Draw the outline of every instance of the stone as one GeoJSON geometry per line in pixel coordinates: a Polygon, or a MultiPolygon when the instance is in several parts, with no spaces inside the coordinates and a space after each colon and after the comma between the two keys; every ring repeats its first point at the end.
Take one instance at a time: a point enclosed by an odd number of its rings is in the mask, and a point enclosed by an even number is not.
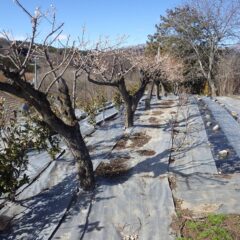
{"type": "Polygon", "coordinates": [[[229,152],[228,150],[223,150],[219,151],[219,156],[222,158],[226,158],[228,156],[229,152]]]}
{"type": "Polygon", "coordinates": [[[216,131],[220,129],[219,125],[218,124],[213,127],[213,131],[216,131]]]}
{"type": "Polygon", "coordinates": [[[208,122],[206,123],[207,127],[210,127],[212,124],[212,122],[208,122]]]}
{"type": "Polygon", "coordinates": [[[208,114],[204,117],[206,117],[206,119],[210,119],[212,117],[208,114]]]}
{"type": "Polygon", "coordinates": [[[238,118],[238,113],[234,111],[232,111],[231,114],[233,117],[233,118],[237,120],[238,118]]]}

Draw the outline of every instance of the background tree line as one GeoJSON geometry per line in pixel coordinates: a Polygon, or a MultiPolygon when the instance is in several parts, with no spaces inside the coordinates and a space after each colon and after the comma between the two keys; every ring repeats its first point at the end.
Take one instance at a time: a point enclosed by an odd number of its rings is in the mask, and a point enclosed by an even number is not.
{"type": "Polygon", "coordinates": [[[186,88],[193,93],[203,93],[210,94],[214,96],[220,94],[234,94],[238,93],[239,78],[239,74],[236,66],[238,61],[239,51],[236,47],[239,42],[240,12],[240,5],[239,1],[231,0],[232,1],[224,0],[196,0],[175,8],[167,10],[165,15],[160,17],[160,22],[156,26],[156,32],[149,36],[146,53],[155,55],[159,50],[162,58],[168,55],[174,58],[177,63],[182,62],[183,68],[183,77],[184,81],[178,80],[186,88]]]}

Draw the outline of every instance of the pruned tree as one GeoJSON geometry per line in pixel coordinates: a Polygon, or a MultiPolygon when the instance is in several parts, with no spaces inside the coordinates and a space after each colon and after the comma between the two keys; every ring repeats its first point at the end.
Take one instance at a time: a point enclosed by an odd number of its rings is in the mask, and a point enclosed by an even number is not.
{"type": "Polygon", "coordinates": [[[239,1],[219,0],[195,0],[181,7],[176,8],[173,10],[167,10],[167,17],[161,16],[161,21],[159,25],[157,25],[157,32],[152,37],[152,42],[156,41],[157,42],[169,44],[170,42],[173,44],[181,47],[188,46],[186,47],[193,51],[196,61],[202,74],[208,83],[210,87],[212,95],[216,95],[217,91],[216,82],[214,78],[216,63],[220,49],[231,41],[232,43],[238,39],[239,35],[239,26],[240,6],[239,1]]]}
{"type": "Polygon", "coordinates": [[[116,89],[120,94],[123,100],[125,107],[125,127],[128,128],[133,126],[134,122],[134,114],[137,108],[139,102],[143,95],[147,85],[150,81],[149,66],[145,65],[141,62],[142,66],[140,66],[140,62],[134,53],[130,50],[115,48],[115,49],[107,47],[105,43],[103,48],[98,44],[97,48],[89,53],[88,56],[83,56],[79,51],[79,54],[76,66],[82,66],[82,62],[84,62],[84,68],[88,76],[88,81],[95,84],[100,85],[112,87],[116,89]],[[128,83],[134,73],[137,74],[136,82],[132,81],[135,85],[133,90],[130,85],[130,88],[128,83]]]}
{"type": "Polygon", "coordinates": [[[240,55],[238,51],[233,49],[231,50],[226,50],[224,54],[222,54],[220,60],[218,61],[217,68],[216,80],[218,81],[218,90],[220,95],[233,95],[239,94],[240,84],[240,73],[239,69],[240,61],[240,55]]]}
{"type": "Polygon", "coordinates": [[[184,81],[183,72],[184,65],[182,61],[179,59],[168,54],[166,54],[160,58],[161,68],[163,77],[168,81],[169,81],[172,86],[174,94],[178,94],[179,87],[182,82],[184,81]]]}
{"type": "MultiPolygon", "coordinates": [[[[64,47],[62,55],[58,62],[54,60],[57,57],[51,53],[52,46],[57,40],[62,31],[63,24],[56,25],[55,13],[52,14],[52,18],[47,20],[51,22],[51,28],[44,40],[43,44],[36,44],[38,25],[41,18],[46,17],[38,9],[33,16],[18,0],[15,0],[16,4],[24,11],[29,18],[32,24],[32,30],[31,37],[21,42],[12,41],[8,39],[10,43],[9,47],[1,55],[1,59],[9,59],[11,64],[5,64],[5,61],[1,61],[0,70],[6,78],[5,82],[0,82],[0,90],[11,94],[23,99],[36,109],[48,127],[59,134],[64,138],[74,157],[78,166],[78,173],[80,181],[80,186],[85,190],[90,190],[94,188],[94,179],[93,168],[89,153],[80,131],[80,127],[75,115],[68,87],[63,75],[70,66],[77,51],[74,46],[69,46],[68,41],[64,47]],[[26,79],[26,70],[35,56],[42,57],[48,66],[44,75],[40,80],[37,89],[26,79]],[[42,89],[47,77],[50,79],[47,88],[42,89]],[[54,86],[57,94],[50,94],[54,86]],[[25,48],[25,54],[22,53],[25,48]]],[[[3,33],[7,39],[7,34],[3,33]]]]}

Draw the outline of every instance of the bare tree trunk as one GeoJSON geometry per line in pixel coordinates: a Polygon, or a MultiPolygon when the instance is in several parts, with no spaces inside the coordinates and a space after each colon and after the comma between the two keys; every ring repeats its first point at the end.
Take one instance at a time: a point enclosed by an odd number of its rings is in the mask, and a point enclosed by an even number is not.
{"type": "Polygon", "coordinates": [[[160,81],[156,81],[155,86],[156,84],[156,91],[157,99],[160,100],[161,100],[160,91],[160,81]]]}
{"type": "Polygon", "coordinates": [[[72,98],[72,104],[74,110],[76,107],[76,78],[75,76],[73,83],[72,98]]]}
{"type": "Polygon", "coordinates": [[[71,132],[71,134],[66,134],[68,135],[64,137],[76,161],[78,170],[78,174],[80,183],[80,186],[85,190],[90,190],[94,189],[95,183],[93,169],[93,167],[89,153],[89,152],[83,139],[80,130],[78,123],[74,126],[74,127],[71,132]]]}
{"type": "Polygon", "coordinates": [[[148,96],[149,100],[151,101],[153,91],[154,85],[155,84],[153,80],[148,96]]]}
{"type": "MultiPolygon", "coordinates": [[[[55,114],[52,110],[49,102],[45,94],[34,89],[29,83],[22,80],[18,78],[14,80],[20,84],[18,86],[14,83],[11,85],[7,83],[0,83],[0,89],[23,99],[27,101],[31,105],[41,114],[44,122],[54,131],[61,135],[65,139],[68,144],[70,149],[74,156],[78,166],[80,185],[84,190],[92,190],[95,184],[92,164],[87,147],[86,146],[81,134],[79,124],[74,115],[72,115],[73,120],[70,125],[67,124],[55,114]]],[[[72,108],[66,109],[68,117],[72,114],[72,108]]],[[[68,96],[64,95],[66,99],[60,101],[68,101],[68,96]]],[[[14,76],[13,74],[12,80],[14,76]]]]}
{"type": "Polygon", "coordinates": [[[207,76],[207,80],[209,84],[211,91],[211,96],[215,97],[216,95],[217,97],[217,89],[211,75],[212,75],[210,71],[209,71],[207,76]]]}
{"type": "Polygon", "coordinates": [[[177,96],[179,92],[179,87],[178,83],[174,83],[174,95],[177,96]]]}
{"type": "Polygon", "coordinates": [[[209,65],[208,69],[207,78],[209,85],[211,89],[211,95],[213,96],[217,96],[217,89],[214,82],[212,77],[213,75],[212,76],[213,71],[214,59],[215,51],[213,42],[211,42],[211,48],[209,58],[209,65]]]}
{"type": "Polygon", "coordinates": [[[150,104],[152,96],[153,90],[155,83],[153,80],[152,83],[148,92],[148,95],[146,99],[145,100],[145,109],[148,110],[150,109],[150,104]]]}
{"type": "Polygon", "coordinates": [[[132,104],[131,102],[125,102],[125,126],[126,128],[133,127],[134,121],[134,114],[135,110],[134,112],[132,104]]]}
{"type": "MultiPolygon", "coordinates": [[[[161,91],[161,96],[165,96],[165,88],[162,82],[163,81],[160,81],[161,91]]],[[[159,89],[158,90],[159,92],[159,89]]]]}

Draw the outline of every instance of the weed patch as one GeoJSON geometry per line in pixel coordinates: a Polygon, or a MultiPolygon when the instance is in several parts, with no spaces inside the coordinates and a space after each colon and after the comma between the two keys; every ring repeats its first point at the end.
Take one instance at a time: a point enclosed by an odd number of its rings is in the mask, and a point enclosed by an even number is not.
{"type": "Polygon", "coordinates": [[[181,223],[180,231],[182,237],[176,239],[179,240],[231,240],[240,239],[240,216],[231,214],[230,215],[220,214],[211,214],[206,217],[199,219],[187,218],[183,216],[177,216],[181,223]]]}

